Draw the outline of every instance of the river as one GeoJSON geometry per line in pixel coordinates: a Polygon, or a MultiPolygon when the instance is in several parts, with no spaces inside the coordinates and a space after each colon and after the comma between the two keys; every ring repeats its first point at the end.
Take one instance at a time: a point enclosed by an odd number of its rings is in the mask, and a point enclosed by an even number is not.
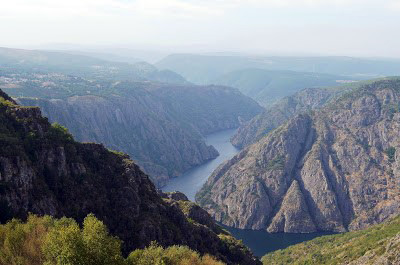
{"type": "MultiPolygon", "coordinates": [[[[190,170],[181,176],[173,179],[162,190],[167,192],[170,191],[181,191],[193,202],[196,193],[206,181],[212,172],[224,161],[231,158],[239,152],[229,141],[236,131],[237,130],[225,130],[206,136],[206,143],[215,147],[220,154],[217,158],[190,170]]],[[[255,255],[260,257],[269,252],[284,248],[294,244],[309,240],[319,236],[326,235],[332,233],[313,233],[307,234],[285,233],[269,233],[263,230],[248,230],[238,229],[222,226],[229,231],[238,239],[243,240],[243,243],[251,249],[255,255]]]]}
{"type": "Polygon", "coordinates": [[[230,143],[230,137],[235,134],[236,130],[233,130],[226,130],[211,134],[206,137],[206,142],[208,145],[212,145],[217,149],[220,154],[218,157],[188,171],[182,175],[176,178],[171,179],[168,183],[162,190],[167,192],[174,191],[180,191],[184,193],[189,199],[189,200],[194,201],[195,196],[196,192],[200,189],[214,170],[223,162],[231,158],[240,151],[230,143]]]}

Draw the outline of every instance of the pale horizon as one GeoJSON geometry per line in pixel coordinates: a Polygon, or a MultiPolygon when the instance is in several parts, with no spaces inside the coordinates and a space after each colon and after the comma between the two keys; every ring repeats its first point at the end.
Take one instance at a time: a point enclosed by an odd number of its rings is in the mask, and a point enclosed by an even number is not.
{"type": "Polygon", "coordinates": [[[373,57],[400,58],[400,37],[396,33],[400,31],[400,2],[393,0],[378,1],[374,0],[335,0],[331,1],[317,0],[301,0],[297,1],[279,0],[231,0],[204,1],[194,0],[173,0],[169,1],[153,0],[73,0],[69,1],[49,0],[23,0],[3,1],[0,13],[0,34],[4,36],[0,42],[1,47],[36,49],[53,49],[60,46],[81,47],[88,49],[123,48],[171,53],[237,53],[271,55],[373,57]]]}

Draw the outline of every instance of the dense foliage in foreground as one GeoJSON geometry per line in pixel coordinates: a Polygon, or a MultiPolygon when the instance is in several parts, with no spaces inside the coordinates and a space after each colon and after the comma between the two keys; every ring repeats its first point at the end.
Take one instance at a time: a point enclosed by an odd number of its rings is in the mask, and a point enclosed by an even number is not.
{"type": "Polygon", "coordinates": [[[222,265],[223,263],[218,261],[209,255],[200,256],[197,252],[191,250],[185,246],[173,246],[166,248],[153,244],[144,249],[138,249],[132,252],[126,259],[122,256],[121,249],[121,241],[117,238],[110,235],[105,225],[93,215],[89,215],[85,218],[82,229],[75,220],[70,218],[64,218],[58,219],[48,216],[41,217],[34,215],[30,215],[25,223],[15,219],[0,227],[0,265],[37,265],[41,264],[50,265],[111,265],[158,265],[184,265],[188,264],[195,265],[222,265]]]}
{"type": "Polygon", "coordinates": [[[263,264],[357,264],[399,264],[400,260],[400,215],[398,217],[388,222],[374,226],[365,230],[334,235],[320,237],[310,241],[299,244],[268,254],[262,258],[263,264]]]}

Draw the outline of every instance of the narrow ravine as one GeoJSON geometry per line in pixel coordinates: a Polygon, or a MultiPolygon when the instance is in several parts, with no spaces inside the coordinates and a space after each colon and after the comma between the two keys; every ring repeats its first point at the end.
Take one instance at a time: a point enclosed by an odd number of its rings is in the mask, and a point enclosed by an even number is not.
{"type": "MultiPolygon", "coordinates": [[[[182,192],[192,201],[194,201],[196,192],[200,189],[214,170],[224,161],[231,158],[240,151],[230,143],[230,138],[235,134],[236,130],[225,130],[206,136],[206,143],[215,147],[220,154],[217,158],[197,167],[192,169],[181,176],[173,179],[161,190],[166,191],[178,191],[182,192]]],[[[269,252],[284,248],[294,244],[303,242],[319,236],[326,235],[332,233],[322,233],[320,232],[307,234],[285,233],[269,233],[264,230],[246,230],[233,228],[224,226],[224,228],[231,232],[236,238],[243,240],[243,243],[251,249],[255,255],[260,257],[269,252]]]]}

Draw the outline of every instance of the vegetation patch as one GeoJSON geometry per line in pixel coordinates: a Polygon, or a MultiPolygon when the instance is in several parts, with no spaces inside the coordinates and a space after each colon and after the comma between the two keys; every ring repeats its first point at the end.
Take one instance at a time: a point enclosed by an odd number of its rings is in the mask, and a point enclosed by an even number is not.
{"type": "Polygon", "coordinates": [[[106,226],[93,215],[89,215],[85,218],[82,229],[76,221],[70,218],[55,219],[49,216],[40,217],[35,215],[30,215],[25,223],[15,219],[4,225],[0,225],[0,264],[19,265],[73,265],[77,264],[84,265],[198,265],[224,265],[208,254],[203,256],[185,246],[173,246],[165,248],[153,243],[147,248],[135,250],[125,259],[121,252],[121,241],[117,238],[110,235],[106,226]]]}
{"type": "Polygon", "coordinates": [[[8,100],[3,97],[0,96],[0,105],[6,106],[8,107],[12,107],[16,105],[12,102],[13,101],[8,100]]]}
{"type": "Polygon", "coordinates": [[[365,230],[334,235],[320,237],[313,240],[292,246],[285,249],[276,251],[266,255],[262,259],[263,264],[321,264],[347,264],[361,257],[368,252],[372,255],[368,260],[370,264],[374,264],[374,260],[386,251],[386,246],[390,240],[396,236],[400,231],[400,215],[396,218],[383,224],[377,225],[365,230]]]}
{"type": "Polygon", "coordinates": [[[394,162],[395,158],[396,151],[395,147],[390,147],[385,150],[385,154],[387,155],[390,162],[394,162]]]}
{"type": "Polygon", "coordinates": [[[387,111],[388,115],[391,118],[389,119],[393,119],[393,118],[395,114],[396,113],[400,112],[400,104],[396,104],[392,103],[390,104],[388,104],[384,106],[384,110],[387,111]]]}
{"type": "Polygon", "coordinates": [[[108,149],[110,152],[119,156],[124,157],[127,155],[123,152],[110,149],[108,149]]]}
{"type": "Polygon", "coordinates": [[[268,170],[282,170],[284,167],[285,161],[285,157],[282,155],[280,155],[269,161],[268,162],[266,168],[268,170]]]}
{"type": "Polygon", "coordinates": [[[54,141],[59,142],[72,142],[74,141],[72,136],[69,132],[67,128],[57,123],[52,123],[50,128],[49,131],[49,138],[54,141]]]}

